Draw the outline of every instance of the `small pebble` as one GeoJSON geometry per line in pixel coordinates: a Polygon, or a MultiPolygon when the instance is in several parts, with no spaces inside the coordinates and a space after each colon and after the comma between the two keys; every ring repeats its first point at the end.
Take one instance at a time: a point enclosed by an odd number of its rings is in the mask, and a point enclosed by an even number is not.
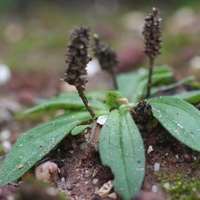
{"type": "Polygon", "coordinates": [[[0,139],[1,141],[6,140],[10,138],[11,134],[9,130],[3,130],[0,134],[0,139]]]}
{"type": "Polygon", "coordinates": [[[170,189],[170,184],[167,182],[163,184],[164,188],[169,189],[170,189]]]}
{"type": "Polygon", "coordinates": [[[10,150],[12,146],[10,142],[11,141],[5,140],[2,142],[3,151],[6,153],[8,153],[10,150]]]}
{"type": "Polygon", "coordinates": [[[147,154],[148,154],[153,151],[153,147],[151,145],[148,147],[147,154]]]}
{"type": "Polygon", "coordinates": [[[154,165],[154,171],[158,172],[160,169],[160,163],[157,163],[157,161],[154,165]]]}
{"type": "Polygon", "coordinates": [[[60,171],[56,163],[55,163],[51,161],[47,161],[39,165],[35,168],[35,175],[36,179],[40,180],[41,181],[52,183],[56,183],[59,179],[59,171],[60,171]]]}
{"type": "Polygon", "coordinates": [[[158,187],[155,185],[152,186],[152,191],[153,193],[157,193],[158,191],[158,187]]]}
{"type": "Polygon", "coordinates": [[[62,183],[65,183],[65,177],[62,177],[61,180],[62,183]]]}
{"type": "Polygon", "coordinates": [[[93,179],[92,182],[94,185],[100,180],[97,179],[93,179]]]}

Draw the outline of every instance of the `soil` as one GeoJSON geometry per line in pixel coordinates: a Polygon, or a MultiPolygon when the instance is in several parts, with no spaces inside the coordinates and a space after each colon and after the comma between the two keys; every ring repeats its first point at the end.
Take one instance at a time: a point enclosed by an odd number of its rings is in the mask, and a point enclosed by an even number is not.
{"type": "MultiPolygon", "coordinates": [[[[102,165],[99,156],[97,149],[98,143],[98,139],[94,138],[90,138],[94,130],[89,131],[75,137],[70,136],[66,138],[51,152],[45,158],[45,160],[50,160],[56,163],[60,169],[60,180],[51,185],[66,196],[73,200],[99,200],[120,199],[113,189],[104,197],[99,196],[98,190],[106,183],[109,184],[114,178],[109,168],[102,165]]],[[[173,178],[180,174],[184,174],[187,178],[184,182],[190,182],[193,177],[200,180],[200,168],[198,164],[194,165],[200,158],[200,153],[193,151],[170,136],[162,126],[155,120],[152,127],[145,122],[138,119],[137,124],[142,133],[146,151],[146,172],[144,181],[140,192],[137,197],[133,198],[138,200],[155,199],[159,200],[173,198],[173,194],[166,193],[167,184],[173,184],[173,178]]],[[[43,74],[30,74],[14,73],[11,80],[6,87],[2,88],[2,99],[6,99],[19,104],[22,110],[26,107],[34,104],[37,100],[50,97],[60,92],[59,75],[50,75],[49,77],[43,74]],[[45,84],[45,87],[40,86],[45,84]]],[[[18,184],[4,186],[0,188],[0,200],[9,199],[34,199],[62,199],[52,188],[52,186],[40,186],[40,182],[30,181],[24,177],[18,184]],[[39,196],[35,197],[36,193],[39,196]]],[[[14,143],[21,133],[35,126],[39,122],[16,121],[13,117],[15,113],[11,112],[11,118],[0,118],[0,131],[7,129],[11,131],[12,134],[9,139],[12,144],[14,143]]],[[[98,124],[94,134],[98,134],[101,127],[98,124]]],[[[200,199],[198,189],[195,193],[195,199],[200,199]]],[[[0,159],[1,163],[6,153],[2,151],[0,159]]]]}

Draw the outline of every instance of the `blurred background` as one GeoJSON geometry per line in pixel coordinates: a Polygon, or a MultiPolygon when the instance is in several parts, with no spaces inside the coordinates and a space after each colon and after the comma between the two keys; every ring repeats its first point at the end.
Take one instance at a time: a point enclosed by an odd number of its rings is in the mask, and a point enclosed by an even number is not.
{"type": "MultiPolygon", "coordinates": [[[[143,0],[138,1],[134,0],[87,0],[83,1],[79,0],[37,0],[33,1],[27,0],[0,0],[0,84],[5,84],[8,79],[14,76],[18,82],[26,79],[25,86],[30,82],[38,82],[38,87],[41,87],[42,74],[49,74],[61,78],[64,71],[66,47],[69,40],[70,33],[73,28],[81,25],[91,27],[91,34],[98,33],[101,39],[111,45],[118,55],[120,63],[117,71],[121,72],[133,70],[148,64],[143,52],[143,43],[142,30],[145,16],[149,14],[153,6],[159,8],[162,17],[163,41],[162,53],[156,61],[156,65],[167,64],[177,70],[179,76],[189,75],[194,73],[198,76],[200,68],[200,0],[170,0],[166,1],[156,0],[151,0],[147,1],[143,0]],[[35,73],[39,74],[34,78],[35,73]]],[[[17,84],[15,82],[10,86],[15,89],[17,84]]]]}

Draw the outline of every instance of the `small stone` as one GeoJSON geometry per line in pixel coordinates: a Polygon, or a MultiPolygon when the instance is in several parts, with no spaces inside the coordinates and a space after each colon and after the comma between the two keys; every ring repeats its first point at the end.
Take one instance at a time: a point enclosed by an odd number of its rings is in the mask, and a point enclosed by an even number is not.
{"type": "Polygon", "coordinates": [[[62,177],[61,180],[62,183],[65,183],[65,177],[62,177]]]}
{"type": "Polygon", "coordinates": [[[169,189],[170,189],[170,184],[167,182],[163,184],[164,188],[169,189]]]}
{"type": "Polygon", "coordinates": [[[157,193],[158,191],[158,187],[155,185],[152,186],[152,191],[153,193],[157,193]]]}
{"type": "Polygon", "coordinates": [[[11,141],[5,140],[2,142],[3,151],[6,153],[8,153],[10,150],[12,146],[10,142],[11,141]]]}
{"type": "Polygon", "coordinates": [[[157,161],[154,165],[154,171],[157,172],[160,170],[160,163],[157,163],[157,161]]]}
{"type": "Polygon", "coordinates": [[[153,151],[153,147],[151,145],[148,147],[147,154],[148,154],[153,151]]]}
{"type": "Polygon", "coordinates": [[[54,183],[58,182],[59,178],[59,171],[60,171],[56,163],[55,163],[51,161],[47,161],[39,165],[35,168],[35,175],[36,179],[40,180],[41,181],[52,183],[54,183]]]}
{"type": "Polygon", "coordinates": [[[92,176],[93,178],[97,175],[99,171],[96,169],[94,169],[92,176]]]}
{"type": "Polygon", "coordinates": [[[6,140],[10,138],[11,134],[9,130],[3,130],[0,134],[0,139],[1,141],[6,140]]]}
{"type": "Polygon", "coordinates": [[[93,179],[92,182],[94,185],[100,180],[97,179],[93,179]]]}

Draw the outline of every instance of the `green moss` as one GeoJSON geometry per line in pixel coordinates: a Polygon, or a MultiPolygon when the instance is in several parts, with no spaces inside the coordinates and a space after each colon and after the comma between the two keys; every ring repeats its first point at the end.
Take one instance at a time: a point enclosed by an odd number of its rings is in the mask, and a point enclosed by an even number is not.
{"type": "Polygon", "coordinates": [[[182,174],[177,174],[177,175],[173,177],[171,176],[165,178],[165,176],[164,175],[160,185],[163,190],[167,193],[168,197],[169,200],[193,200],[200,199],[200,180],[194,177],[189,177],[188,175],[182,174]],[[169,188],[166,188],[165,184],[168,183],[169,183],[169,188]]]}

